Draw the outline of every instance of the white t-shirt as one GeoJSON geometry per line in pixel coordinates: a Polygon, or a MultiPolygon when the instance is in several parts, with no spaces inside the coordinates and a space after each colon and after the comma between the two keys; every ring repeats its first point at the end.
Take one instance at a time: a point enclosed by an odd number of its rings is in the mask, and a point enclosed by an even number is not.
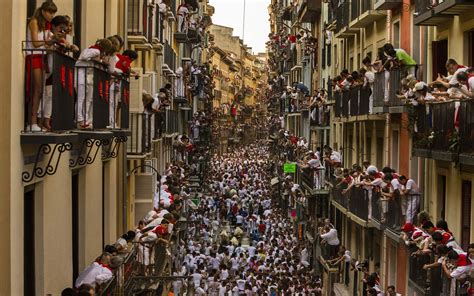
{"type": "Polygon", "coordinates": [[[331,156],[330,154],[330,159],[335,162],[339,162],[340,164],[341,160],[341,156],[340,153],[336,151],[332,151],[331,156]]]}
{"type": "Polygon", "coordinates": [[[454,85],[458,83],[457,76],[458,74],[462,72],[465,72],[469,69],[466,67],[462,68],[460,68],[455,71],[455,72],[451,77],[449,83],[450,85],[454,85]]]}
{"type": "Polygon", "coordinates": [[[403,187],[398,180],[398,179],[395,178],[391,180],[391,182],[392,190],[394,191],[403,189],[403,187]]]}
{"type": "Polygon", "coordinates": [[[311,158],[313,159],[310,159],[307,163],[310,168],[317,168],[321,167],[321,162],[320,160],[316,158],[311,158]]]}
{"type": "Polygon", "coordinates": [[[240,279],[236,281],[237,283],[238,288],[241,292],[242,291],[245,289],[245,285],[246,281],[242,279],[240,279]]]}
{"type": "Polygon", "coordinates": [[[405,186],[406,188],[409,192],[409,194],[419,194],[419,188],[417,184],[416,184],[414,180],[410,179],[408,179],[406,184],[405,186]]]}
{"type": "Polygon", "coordinates": [[[321,238],[326,240],[326,241],[329,245],[336,246],[340,244],[340,242],[338,238],[338,234],[336,229],[334,228],[333,228],[328,232],[326,233],[321,235],[321,238]]]}

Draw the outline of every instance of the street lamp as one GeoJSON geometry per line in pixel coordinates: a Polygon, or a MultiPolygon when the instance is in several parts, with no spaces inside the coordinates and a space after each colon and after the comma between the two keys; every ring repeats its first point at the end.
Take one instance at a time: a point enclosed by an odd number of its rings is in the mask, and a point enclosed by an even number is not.
{"type": "Polygon", "coordinates": [[[158,188],[158,206],[160,206],[161,192],[161,177],[162,177],[156,168],[150,165],[146,164],[142,164],[142,165],[137,166],[131,170],[128,174],[129,175],[133,174],[139,169],[145,167],[147,167],[151,169],[155,172],[157,176],[158,188]]]}

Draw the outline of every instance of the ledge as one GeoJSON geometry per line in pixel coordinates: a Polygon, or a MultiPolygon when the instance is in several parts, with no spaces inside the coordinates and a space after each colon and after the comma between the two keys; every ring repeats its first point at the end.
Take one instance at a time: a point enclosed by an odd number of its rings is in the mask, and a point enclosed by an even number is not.
{"type": "Polygon", "coordinates": [[[347,216],[348,211],[347,208],[340,204],[335,200],[331,200],[331,204],[337,209],[345,215],[347,216]]]}
{"type": "Polygon", "coordinates": [[[432,150],[428,149],[420,148],[413,148],[412,153],[413,156],[428,158],[432,158],[431,157],[432,150]]]}
{"type": "Polygon", "coordinates": [[[78,134],[78,140],[81,141],[88,139],[93,139],[98,140],[109,139],[113,137],[114,135],[112,131],[105,131],[85,130],[75,130],[74,132],[78,134]]]}
{"type": "Polygon", "coordinates": [[[459,162],[463,164],[470,165],[474,165],[474,155],[470,154],[463,154],[463,153],[459,155],[459,162]]]}
{"type": "Polygon", "coordinates": [[[42,132],[32,132],[30,133],[22,133],[20,136],[20,142],[22,145],[33,144],[56,144],[69,143],[77,141],[79,137],[77,133],[64,133],[58,134],[60,133],[42,132]]]}

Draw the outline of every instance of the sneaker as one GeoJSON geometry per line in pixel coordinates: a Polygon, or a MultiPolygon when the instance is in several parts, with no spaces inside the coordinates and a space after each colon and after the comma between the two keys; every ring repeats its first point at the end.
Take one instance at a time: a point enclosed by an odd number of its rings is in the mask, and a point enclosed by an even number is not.
{"type": "Polygon", "coordinates": [[[29,132],[40,132],[44,130],[37,124],[31,124],[27,126],[26,131],[29,132]]]}

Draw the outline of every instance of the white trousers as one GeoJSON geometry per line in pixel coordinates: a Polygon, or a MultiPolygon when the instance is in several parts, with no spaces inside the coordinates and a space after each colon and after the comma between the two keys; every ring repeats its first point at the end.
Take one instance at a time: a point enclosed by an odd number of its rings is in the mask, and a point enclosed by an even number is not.
{"type": "Polygon", "coordinates": [[[419,196],[415,195],[410,195],[406,197],[407,199],[407,204],[406,219],[406,223],[413,223],[413,221],[419,206],[419,196]]]}

